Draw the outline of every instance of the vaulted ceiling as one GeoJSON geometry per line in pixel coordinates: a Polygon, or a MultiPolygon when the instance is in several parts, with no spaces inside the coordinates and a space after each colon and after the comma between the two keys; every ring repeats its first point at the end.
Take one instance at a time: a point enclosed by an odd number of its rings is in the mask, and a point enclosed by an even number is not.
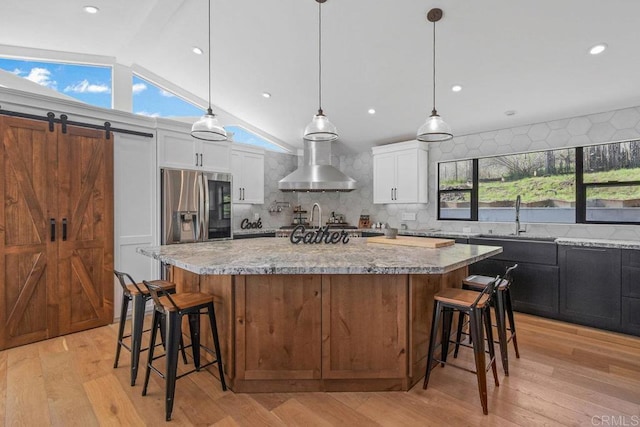
{"type": "MultiPolygon", "coordinates": [[[[343,152],[358,152],[374,145],[411,139],[432,109],[432,24],[425,21],[426,12],[433,7],[442,7],[445,16],[437,25],[437,108],[456,136],[631,106],[640,105],[639,0],[535,0],[458,0],[453,2],[422,0],[329,0],[323,4],[323,108],[341,135],[336,147],[343,152]],[[588,55],[589,48],[603,41],[609,48],[599,56],[588,55]],[[450,90],[455,83],[463,86],[457,94],[450,90]],[[377,111],[373,116],[366,111],[372,107],[377,111]]],[[[317,109],[317,18],[318,6],[315,0],[212,0],[212,104],[291,146],[302,146],[302,131],[317,109]],[[265,91],[273,95],[268,100],[261,95],[265,91]]],[[[207,97],[207,0],[4,0],[0,2],[0,54],[15,47],[105,56],[120,64],[146,69],[206,101],[207,97]],[[89,3],[101,9],[98,14],[88,15],[81,8],[89,3]],[[193,45],[205,48],[205,55],[192,54],[193,45]]]]}

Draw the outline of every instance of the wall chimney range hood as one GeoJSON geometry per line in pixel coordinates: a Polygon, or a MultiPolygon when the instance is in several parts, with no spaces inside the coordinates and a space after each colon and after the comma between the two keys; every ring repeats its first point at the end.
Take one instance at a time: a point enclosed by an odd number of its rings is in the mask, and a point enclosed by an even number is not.
{"type": "Polygon", "coordinates": [[[333,191],[348,192],[356,189],[356,181],[352,178],[346,175],[331,165],[331,142],[304,140],[304,147],[303,164],[296,170],[279,181],[278,188],[283,192],[303,191],[316,192],[333,191]]]}

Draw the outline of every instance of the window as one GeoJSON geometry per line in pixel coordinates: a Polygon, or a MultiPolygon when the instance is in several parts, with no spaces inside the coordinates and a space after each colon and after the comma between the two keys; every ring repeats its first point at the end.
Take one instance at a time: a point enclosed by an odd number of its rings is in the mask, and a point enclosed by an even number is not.
{"type": "Polygon", "coordinates": [[[153,117],[201,117],[206,111],[201,108],[196,106],[180,98],[174,94],[138,76],[134,75],[132,81],[133,105],[133,112],[136,114],[153,117]]]}
{"type": "Polygon", "coordinates": [[[578,172],[576,158],[577,149],[572,148],[483,158],[469,160],[439,163],[438,168],[438,220],[453,219],[492,222],[511,222],[515,220],[515,204],[517,197],[521,196],[520,221],[525,222],[550,223],[575,223],[577,216],[578,172]]]}
{"type": "Polygon", "coordinates": [[[478,182],[474,177],[474,172],[478,168],[473,166],[477,164],[477,160],[464,160],[438,164],[438,174],[439,178],[438,183],[438,219],[474,220],[478,217],[473,213],[478,211],[472,208],[472,199],[475,199],[476,195],[474,191],[474,182],[478,182]]]}
{"type": "Polygon", "coordinates": [[[579,187],[580,202],[582,214],[578,222],[605,223],[640,223],[640,141],[623,142],[591,146],[578,149],[579,155],[582,160],[582,183],[579,187]]]}
{"type": "Polygon", "coordinates": [[[565,149],[501,156],[479,159],[478,200],[478,221],[507,222],[515,220],[515,203],[517,196],[521,196],[520,218],[522,222],[559,223],[575,223],[575,149],[565,149]]]}
{"type": "Polygon", "coordinates": [[[257,146],[273,151],[284,153],[288,152],[288,151],[273,143],[240,126],[234,125],[230,126],[224,126],[225,130],[230,133],[229,135],[233,140],[234,142],[257,146]]]}
{"type": "Polygon", "coordinates": [[[81,64],[74,64],[40,61],[0,58],[0,68],[21,77],[90,105],[105,108],[112,108],[112,67],[81,64]]]}

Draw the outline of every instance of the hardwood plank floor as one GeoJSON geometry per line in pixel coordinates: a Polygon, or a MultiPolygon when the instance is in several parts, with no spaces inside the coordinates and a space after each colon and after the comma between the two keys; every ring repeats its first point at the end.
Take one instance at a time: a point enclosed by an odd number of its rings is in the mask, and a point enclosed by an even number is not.
{"type": "MultiPolygon", "coordinates": [[[[232,427],[245,426],[402,426],[469,425],[503,426],[526,425],[640,425],[640,338],[617,334],[517,313],[516,321],[522,358],[516,359],[510,346],[510,377],[505,377],[499,368],[501,385],[495,388],[489,380],[489,416],[483,416],[474,375],[451,367],[434,368],[428,390],[423,390],[420,383],[409,392],[333,393],[278,393],[244,394],[221,391],[218,381],[207,372],[195,373],[178,381],[172,425],[232,427]]],[[[0,425],[53,426],[83,425],[158,425],[164,423],[163,380],[152,374],[148,396],[141,396],[144,371],[140,372],[136,387],[129,387],[129,352],[123,351],[119,369],[113,369],[116,324],[0,352],[0,425]]],[[[461,363],[473,364],[471,351],[463,349],[459,358],[461,363]]]]}

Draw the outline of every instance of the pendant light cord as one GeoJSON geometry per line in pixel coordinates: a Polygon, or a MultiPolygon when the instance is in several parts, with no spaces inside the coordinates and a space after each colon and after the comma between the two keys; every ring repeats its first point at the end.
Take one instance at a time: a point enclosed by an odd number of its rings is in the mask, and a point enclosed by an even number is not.
{"type": "Polygon", "coordinates": [[[318,36],[318,62],[319,66],[318,67],[319,71],[318,78],[318,94],[319,106],[318,113],[322,115],[322,106],[321,108],[322,100],[322,58],[321,54],[322,50],[322,33],[321,29],[322,25],[321,20],[322,20],[321,9],[321,4],[323,3],[318,2],[318,36]]]}
{"type": "Polygon", "coordinates": [[[211,64],[212,60],[211,55],[211,4],[212,0],[209,0],[208,7],[208,111],[207,109],[208,114],[212,115],[211,102],[211,64]]]}
{"type": "Polygon", "coordinates": [[[436,107],[436,23],[434,20],[433,25],[433,106],[432,115],[437,114],[436,107]]]}

